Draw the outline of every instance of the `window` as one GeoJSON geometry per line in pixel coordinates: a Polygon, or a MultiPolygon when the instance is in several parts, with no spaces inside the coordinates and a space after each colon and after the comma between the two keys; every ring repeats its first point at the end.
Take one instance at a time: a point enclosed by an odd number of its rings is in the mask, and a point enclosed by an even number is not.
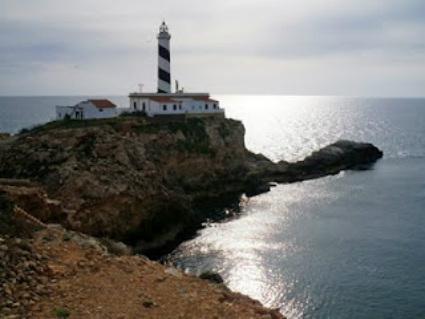
{"type": "Polygon", "coordinates": [[[146,108],[146,104],[144,101],[142,104],[142,109],[144,112],[146,108]]]}
{"type": "Polygon", "coordinates": [[[217,109],[217,104],[214,103],[213,106],[214,109],[217,109]]]}
{"type": "Polygon", "coordinates": [[[205,104],[205,110],[208,110],[208,104],[205,104]]]}
{"type": "Polygon", "coordinates": [[[167,105],[164,104],[163,106],[163,110],[166,111],[167,109],[167,105]]]}
{"type": "Polygon", "coordinates": [[[99,112],[103,112],[103,109],[101,108],[99,108],[99,112]]]}
{"type": "Polygon", "coordinates": [[[173,110],[177,110],[177,105],[175,103],[173,106],[173,110]]]}
{"type": "Polygon", "coordinates": [[[182,110],[182,105],[180,103],[179,108],[179,110],[182,110]]]}
{"type": "Polygon", "coordinates": [[[135,111],[137,108],[137,102],[133,102],[133,107],[135,111]]]}

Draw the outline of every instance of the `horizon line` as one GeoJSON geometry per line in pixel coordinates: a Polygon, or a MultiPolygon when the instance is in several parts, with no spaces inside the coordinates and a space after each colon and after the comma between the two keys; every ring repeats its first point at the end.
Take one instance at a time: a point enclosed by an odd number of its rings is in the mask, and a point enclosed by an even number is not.
{"type": "MultiPolygon", "coordinates": [[[[425,95],[423,96],[413,96],[405,95],[407,96],[377,95],[337,95],[305,94],[284,94],[250,93],[210,93],[210,95],[229,96],[274,96],[297,97],[327,97],[350,98],[367,98],[394,99],[398,98],[409,99],[424,99],[425,95]]],[[[37,97],[127,97],[131,93],[125,94],[113,94],[109,93],[109,94],[48,94],[36,94],[32,95],[22,94],[6,95],[0,94],[0,98],[13,98],[20,97],[24,98],[37,97]]],[[[157,93],[155,92],[141,92],[144,93],[157,93]]],[[[185,93],[191,93],[190,91],[185,93]]]]}

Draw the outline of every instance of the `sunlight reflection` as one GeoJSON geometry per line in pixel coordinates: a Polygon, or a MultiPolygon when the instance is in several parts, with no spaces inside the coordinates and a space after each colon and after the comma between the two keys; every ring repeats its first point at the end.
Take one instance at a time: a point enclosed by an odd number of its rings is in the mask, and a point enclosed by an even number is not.
{"type": "Polygon", "coordinates": [[[359,115],[350,108],[352,101],[348,98],[341,98],[321,96],[257,96],[253,95],[241,96],[224,95],[218,97],[226,107],[226,113],[228,117],[242,119],[246,128],[246,143],[248,148],[266,155],[276,161],[284,159],[290,161],[299,160],[315,150],[340,138],[349,138],[349,132],[356,132],[357,136],[361,128],[353,127],[358,121],[354,121],[359,115]],[[261,113],[261,109],[267,110],[261,113]],[[338,121],[333,120],[338,117],[338,121]]]}
{"type": "MultiPolygon", "coordinates": [[[[351,223],[362,225],[362,214],[375,198],[371,198],[370,203],[358,202],[360,208],[350,212],[345,218],[339,218],[347,212],[346,202],[350,203],[365,187],[360,173],[344,172],[337,175],[306,182],[275,186],[271,192],[243,200],[238,218],[230,218],[223,222],[210,224],[199,232],[197,237],[184,243],[174,251],[171,260],[188,272],[197,273],[208,270],[217,271],[232,290],[251,296],[269,307],[280,307],[281,312],[290,319],[310,317],[318,312],[323,319],[328,317],[328,312],[339,297],[340,279],[352,275],[345,270],[353,271],[353,259],[347,247],[353,248],[346,242],[358,236],[358,232],[369,232],[367,227],[352,229],[351,223]],[[354,177],[358,179],[356,184],[345,182],[354,177]],[[339,256],[346,256],[345,262],[339,256]]],[[[397,156],[423,156],[423,147],[410,147],[410,143],[423,146],[423,126],[417,125],[410,133],[393,125],[393,118],[384,116],[383,107],[375,107],[374,101],[345,98],[319,97],[261,96],[218,96],[225,108],[227,117],[243,120],[246,131],[246,146],[255,152],[260,152],[274,160],[299,160],[317,149],[342,138],[376,142],[387,150],[386,157],[397,156]]],[[[356,264],[365,263],[357,256],[356,264]]],[[[358,243],[363,244],[363,237],[359,236],[358,243]]]]}
{"type": "Polygon", "coordinates": [[[308,182],[276,186],[271,192],[250,198],[245,200],[242,208],[241,217],[220,223],[214,223],[199,232],[198,236],[192,240],[184,243],[175,252],[174,258],[183,264],[186,271],[197,271],[214,270],[221,274],[229,288],[259,300],[268,307],[278,308],[290,318],[302,318],[305,308],[309,307],[310,295],[305,295],[301,298],[295,298],[294,292],[300,287],[298,279],[285,271],[286,260],[296,259],[301,254],[309,253],[303,250],[309,249],[310,244],[305,242],[299,243],[293,235],[293,226],[299,218],[314,218],[314,216],[304,216],[305,212],[299,209],[299,203],[306,202],[316,205],[335,200],[336,196],[334,192],[329,192],[326,186],[329,179],[337,179],[341,177],[336,176],[308,182]]]}

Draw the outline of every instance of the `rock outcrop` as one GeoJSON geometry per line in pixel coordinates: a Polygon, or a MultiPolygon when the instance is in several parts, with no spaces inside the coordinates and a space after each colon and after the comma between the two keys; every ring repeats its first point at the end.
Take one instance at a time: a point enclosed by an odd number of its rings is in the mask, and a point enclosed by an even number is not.
{"type": "Polygon", "coordinates": [[[313,153],[301,161],[293,163],[280,162],[275,165],[281,169],[271,173],[266,178],[275,182],[286,183],[306,180],[328,175],[336,174],[343,170],[354,169],[365,169],[370,167],[375,161],[383,156],[383,152],[370,143],[360,143],[344,140],[340,140],[321,149],[313,153]]]}
{"type": "Polygon", "coordinates": [[[219,203],[237,200],[242,193],[252,195],[269,190],[269,182],[292,182],[336,173],[341,170],[372,163],[383,155],[374,145],[340,141],[314,153],[303,161],[295,163],[280,162],[275,164],[262,155],[249,152],[244,146],[244,128],[241,122],[227,119],[189,119],[185,121],[155,121],[140,117],[126,117],[106,120],[53,122],[0,143],[0,177],[4,179],[28,179],[41,185],[50,198],[60,201],[55,207],[47,210],[34,210],[34,214],[44,222],[59,222],[66,227],[95,236],[103,236],[135,244],[142,251],[154,250],[171,243],[187,232],[196,228],[219,203]]]}

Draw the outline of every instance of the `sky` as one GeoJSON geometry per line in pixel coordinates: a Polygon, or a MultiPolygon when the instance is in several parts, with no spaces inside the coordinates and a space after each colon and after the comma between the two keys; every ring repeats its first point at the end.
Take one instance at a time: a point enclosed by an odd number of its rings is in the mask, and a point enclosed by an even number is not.
{"type": "Polygon", "coordinates": [[[138,84],[143,83],[145,91],[156,91],[157,53],[156,33],[163,19],[169,26],[171,37],[171,75],[188,91],[206,91],[215,94],[271,94],[304,95],[383,96],[425,96],[425,0],[216,0],[212,1],[198,0],[72,0],[0,0],[0,95],[125,95],[138,89],[138,84]]]}

